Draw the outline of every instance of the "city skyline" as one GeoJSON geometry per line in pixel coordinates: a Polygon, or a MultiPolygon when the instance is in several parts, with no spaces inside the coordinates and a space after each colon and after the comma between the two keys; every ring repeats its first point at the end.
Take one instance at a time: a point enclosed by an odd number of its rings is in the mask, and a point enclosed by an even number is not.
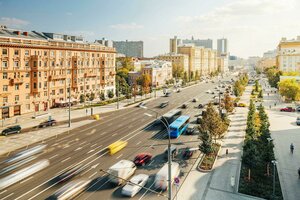
{"type": "MultiPolygon", "coordinates": [[[[108,39],[121,41],[128,40],[140,40],[144,41],[145,57],[153,56],[168,52],[169,46],[169,39],[175,35],[181,38],[193,38],[205,39],[210,38],[215,41],[220,38],[227,38],[230,44],[229,52],[233,55],[245,58],[251,56],[262,56],[263,52],[275,48],[282,37],[293,38],[299,35],[300,27],[292,22],[300,19],[300,15],[296,9],[300,4],[300,2],[292,0],[287,4],[284,0],[277,0],[273,1],[269,0],[254,1],[246,0],[220,0],[212,2],[204,2],[193,0],[186,2],[181,0],[169,1],[143,1],[133,0],[124,4],[124,1],[118,0],[108,2],[91,0],[84,4],[80,0],[73,1],[67,0],[62,2],[58,1],[53,1],[49,2],[32,0],[24,2],[16,0],[6,1],[0,0],[0,23],[9,27],[27,30],[46,31],[77,35],[81,35],[90,41],[104,37],[108,39]]],[[[216,49],[216,42],[214,42],[214,49],[216,49]]]]}

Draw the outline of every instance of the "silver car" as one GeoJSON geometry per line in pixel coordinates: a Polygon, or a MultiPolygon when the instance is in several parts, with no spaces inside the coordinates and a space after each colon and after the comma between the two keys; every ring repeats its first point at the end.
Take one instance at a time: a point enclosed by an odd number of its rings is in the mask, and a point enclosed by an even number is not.
{"type": "Polygon", "coordinates": [[[128,183],[122,188],[122,195],[132,197],[136,195],[146,184],[149,178],[149,176],[145,174],[140,174],[132,177],[128,183]]]}

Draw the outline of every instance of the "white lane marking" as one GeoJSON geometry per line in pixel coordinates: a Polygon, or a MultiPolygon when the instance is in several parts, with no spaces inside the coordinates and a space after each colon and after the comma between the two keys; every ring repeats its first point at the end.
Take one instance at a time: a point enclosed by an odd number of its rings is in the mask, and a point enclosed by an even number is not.
{"type": "Polygon", "coordinates": [[[94,169],[100,164],[98,163],[92,166],[90,167],[93,169],[94,169]]]}
{"type": "Polygon", "coordinates": [[[70,157],[67,158],[61,161],[61,163],[62,163],[72,158],[70,157]]]}
{"type": "Polygon", "coordinates": [[[2,200],[6,199],[14,194],[15,193],[12,193],[8,195],[1,199],[2,200]]]}
{"type": "Polygon", "coordinates": [[[76,151],[83,149],[81,148],[83,147],[78,147],[78,148],[73,151],[76,151]]]}
{"type": "Polygon", "coordinates": [[[103,131],[100,135],[103,135],[107,133],[108,132],[103,131]]]}
{"type": "Polygon", "coordinates": [[[87,141],[85,141],[81,143],[80,142],[79,146],[83,144],[87,143],[87,141]]]}
{"type": "Polygon", "coordinates": [[[138,145],[142,142],[140,140],[136,145],[138,145]]]}
{"type": "Polygon", "coordinates": [[[95,151],[95,149],[93,149],[88,152],[86,153],[88,154],[95,151]]]}
{"type": "Polygon", "coordinates": [[[20,184],[21,184],[33,178],[33,176],[30,177],[20,182],[20,184]]]}
{"type": "Polygon", "coordinates": [[[115,133],[110,136],[113,137],[117,135],[116,133],[115,133]]]}
{"type": "Polygon", "coordinates": [[[115,158],[118,159],[122,156],[124,155],[122,154],[121,154],[117,157],[115,158]]]}
{"type": "Polygon", "coordinates": [[[93,176],[97,174],[97,172],[94,172],[93,174],[89,176],[89,179],[93,177],[93,176]]]}
{"type": "Polygon", "coordinates": [[[0,192],[0,195],[6,192],[8,190],[2,190],[4,191],[0,192]]]}
{"type": "MultiPolygon", "coordinates": [[[[144,193],[139,199],[140,200],[144,197],[149,190],[146,190],[144,193]]],[[[155,183],[155,180],[149,187],[150,190],[151,188],[155,183]]]]}
{"type": "Polygon", "coordinates": [[[154,162],[154,158],[148,165],[149,166],[154,162]]]}
{"type": "Polygon", "coordinates": [[[51,147],[55,146],[59,144],[59,143],[59,142],[52,145],[51,146],[51,147]]]}
{"type": "Polygon", "coordinates": [[[97,143],[90,146],[91,148],[97,145],[97,144],[97,143]]]}
{"type": "Polygon", "coordinates": [[[58,154],[55,155],[49,158],[50,159],[54,158],[58,156],[58,154]]]}
{"type": "Polygon", "coordinates": [[[82,176],[87,173],[94,168],[89,168],[89,169],[85,171],[80,175],[82,176]]]}
{"type": "Polygon", "coordinates": [[[70,147],[70,145],[66,145],[62,148],[64,149],[70,147]]]}

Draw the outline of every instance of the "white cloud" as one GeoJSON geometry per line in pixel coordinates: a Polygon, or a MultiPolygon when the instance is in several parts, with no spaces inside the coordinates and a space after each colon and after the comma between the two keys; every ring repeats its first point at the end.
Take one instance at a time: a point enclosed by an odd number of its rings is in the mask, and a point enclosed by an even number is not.
{"type": "Polygon", "coordinates": [[[113,29],[124,30],[130,30],[141,29],[145,26],[141,25],[139,25],[133,22],[132,23],[124,24],[120,24],[110,25],[109,27],[113,29]]]}
{"type": "Polygon", "coordinates": [[[295,21],[300,21],[300,14],[297,9],[300,3],[295,0],[232,0],[231,2],[219,7],[213,9],[201,15],[195,16],[181,16],[177,18],[177,22],[179,22],[179,27],[180,33],[186,37],[194,36],[201,38],[209,38],[216,39],[224,36],[229,39],[229,49],[231,53],[246,57],[250,55],[260,55],[265,51],[271,49],[275,49],[281,37],[296,37],[300,32],[299,26],[296,26],[295,21]]]}
{"type": "Polygon", "coordinates": [[[2,24],[8,26],[8,27],[21,28],[28,25],[29,24],[31,24],[28,21],[20,19],[7,17],[1,17],[0,20],[0,24],[2,24]]]}

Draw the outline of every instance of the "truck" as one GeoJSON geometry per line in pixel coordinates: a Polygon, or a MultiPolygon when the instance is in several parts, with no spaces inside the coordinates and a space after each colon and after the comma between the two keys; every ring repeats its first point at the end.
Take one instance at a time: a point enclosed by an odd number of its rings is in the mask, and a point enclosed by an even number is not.
{"type": "MultiPolygon", "coordinates": [[[[156,175],[155,178],[154,184],[156,189],[167,190],[168,188],[168,163],[166,163],[159,171],[156,175]]],[[[174,179],[179,176],[180,172],[180,168],[178,163],[174,162],[172,162],[171,165],[171,183],[173,183],[174,179]]]]}
{"type": "Polygon", "coordinates": [[[109,174],[108,178],[110,182],[117,185],[121,185],[124,181],[128,179],[134,174],[136,170],[136,166],[132,161],[126,160],[121,160],[115,164],[108,169],[108,174],[109,174]]]}

